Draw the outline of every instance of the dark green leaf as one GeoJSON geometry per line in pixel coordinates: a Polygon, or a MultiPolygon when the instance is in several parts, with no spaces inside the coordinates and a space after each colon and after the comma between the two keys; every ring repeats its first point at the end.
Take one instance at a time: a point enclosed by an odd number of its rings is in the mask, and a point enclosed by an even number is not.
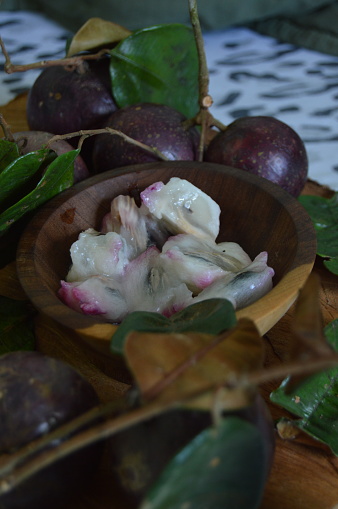
{"type": "Polygon", "coordinates": [[[34,348],[35,343],[35,339],[33,331],[33,319],[35,315],[35,312],[28,301],[20,301],[0,296],[0,355],[15,350],[30,350],[34,348]]]}
{"type": "Polygon", "coordinates": [[[79,149],[70,151],[59,156],[49,165],[45,173],[36,187],[36,188],[15,204],[0,214],[0,235],[7,231],[12,224],[23,216],[48,200],[73,184],[74,165],[74,161],[79,153],[79,149]]]}
{"type": "Polygon", "coordinates": [[[111,343],[111,348],[113,352],[123,354],[125,340],[130,332],[135,331],[167,333],[176,332],[176,333],[197,331],[201,333],[217,334],[232,327],[236,324],[236,317],[233,305],[228,301],[224,299],[210,299],[192,305],[174,314],[169,319],[158,313],[150,312],[134,312],[129,314],[118,328],[113,337],[111,343]]]}
{"type": "Polygon", "coordinates": [[[18,148],[16,143],[12,142],[2,139],[0,139],[0,173],[12,162],[20,156],[18,148]]]}
{"type": "MultiPolygon", "coordinates": [[[[273,402],[281,406],[301,419],[292,420],[293,424],[316,439],[328,445],[334,453],[338,455],[338,368],[333,368],[323,372],[313,375],[293,391],[286,394],[284,390],[289,379],[284,380],[279,388],[272,392],[270,397],[273,402]]],[[[338,350],[338,318],[325,327],[325,335],[328,341],[337,352],[338,350]]]]}
{"type": "Polygon", "coordinates": [[[185,507],[196,509],[218,509],[222,508],[255,509],[259,507],[261,501],[266,479],[266,457],[263,439],[258,430],[253,424],[235,417],[227,417],[222,419],[217,426],[204,430],[175,456],[166,467],[148,493],[140,509],[181,509],[185,507]]]}
{"type": "Polygon", "coordinates": [[[27,184],[32,178],[32,176],[36,174],[42,166],[49,151],[43,149],[35,152],[31,152],[16,159],[6,167],[0,175],[0,204],[11,199],[13,200],[18,192],[19,192],[23,189],[27,188],[27,184]]]}
{"type": "MultiPolygon", "coordinates": [[[[306,209],[312,220],[316,231],[317,239],[317,254],[322,257],[327,258],[338,258],[338,191],[329,199],[317,196],[300,196],[299,201],[304,207],[306,209]]],[[[337,273],[337,262],[326,263],[325,264],[329,270],[333,269],[332,272],[337,273]]]]}
{"type": "Polygon", "coordinates": [[[326,260],[325,259],[324,264],[329,271],[336,275],[338,275],[338,256],[333,258],[331,258],[330,260],[326,260]]]}
{"type": "Polygon", "coordinates": [[[165,104],[179,111],[187,117],[194,117],[198,110],[198,56],[194,36],[191,28],[181,24],[170,24],[151,27],[137,31],[119,43],[111,52],[111,73],[113,94],[118,105],[122,107],[141,102],[149,102],[165,104]]]}

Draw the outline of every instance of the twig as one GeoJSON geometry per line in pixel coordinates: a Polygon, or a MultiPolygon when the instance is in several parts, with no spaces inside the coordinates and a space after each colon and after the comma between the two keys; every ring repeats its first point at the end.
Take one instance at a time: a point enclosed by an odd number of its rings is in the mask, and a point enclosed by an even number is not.
{"type": "Polygon", "coordinates": [[[54,135],[47,143],[46,146],[49,147],[51,143],[59,141],[76,137],[80,137],[78,148],[81,148],[83,141],[87,138],[94,135],[105,134],[117,135],[119,136],[129,143],[136,146],[149,153],[164,161],[169,161],[169,159],[159,150],[155,147],[149,146],[130,137],[124,133],[118,130],[108,127],[103,128],[91,130],[82,130],[70,133],[58,135],[54,135]]]}
{"type": "Polygon", "coordinates": [[[3,115],[3,114],[0,113],[0,124],[1,126],[6,139],[7,140],[13,142],[15,141],[14,138],[13,134],[8,123],[6,121],[3,115]]]}
{"type": "MultiPolygon", "coordinates": [[[[184,406],[189,400],[224,386],[229,389],[244,388],[258,385],[265,382],[279,379],[291,375],[308,373],[309,374],[338,366],[338,353],[323,357],[309,360],[305,363],[293,362],[252,372],[240,377],[233,373],[229,374],[224,381],[219,381],[218,385],[212,384],[208,387],[187,393],[178,401],[171,401],[156,399],[145,405],[109,419],[75,435],[67,439],[52,449],[42,451],[41,442],[45,447],[51,435],[39,439],[32,443],[28,455],[25,447],[15,454],[15,459],[12,464],[20,466],[13,469],[7,468],[7,461],[11,461],[14,455],[7,455],[0,471],[0,495],[10,491],[33,475],[60,459],[82,448],[106,439],[123,430],[166,411],[184,406]]],[[[101,410],[97,415],[104,415],[104,405],[101,410]]],[[[82,418],[81,425],[86,424],[86,419],[82,418]]],[[[220,335],[219,340],[225,337],[220,335]]],[[[67,429],[67,424],[62,429],[67,429]]]]}
{"type": "Polygon", "coordinates": [[[0,46],[4,56],[5,56],[5,60],[4,69],[7,74],[11,74],[17,72],[24,72],[29,70],[49,67],[54,66],[77,67],[81,68],[84,61],[91,60],[97,60],[102,58],[111,51],[108,49],[102,49],[94,54],[87,54],[64,58],[52,60],[43,60],[38,62],[20,65],[13,64],[8,53],[4,43],[0,36],[0,46]]]}
{"type": "Polygon", "coordinates": [[[196,0],[188,0],[189,4],[190,19],[194,34],[198,56],[199,66],[199,104],[200,108],[199,113],[196,118],[197,123],[201,125],[201,133],[198,151],[198,160],[203,161],[206,136],[207,131],[210,127],[211,123],[211,118],[209,110],[213,102],[212,98],[209,94],[209,75],[205,51],[204,48],[204,42],[199,19],[196,0]]]}

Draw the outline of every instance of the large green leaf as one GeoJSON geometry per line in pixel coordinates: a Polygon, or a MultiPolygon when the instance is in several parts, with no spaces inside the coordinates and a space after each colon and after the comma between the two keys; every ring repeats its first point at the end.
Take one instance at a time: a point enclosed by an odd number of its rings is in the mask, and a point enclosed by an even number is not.
{"type": "Polygon", "coordinates": [[[267,461],[263,439],[257,428],[252,424],[236,417],[227,417],[222,419],[217,426],[208,428],[202,432],[185,447],[172,459],[148,493],[140,509],[180,509],[184,508],[205,509],[235,508],[240,509],[255,509],[259,507],[261,501],[266,479],[267,469],[267,461]]]}
{"type": "Polygon", "coordinates": [[[35,315],[35,311],[28,301],[20,301],[0,296],[0,355],[15,350],[30,350],[34,348],[35,342],[35,337],[33,331],[33,319],[35,315]]]}
{"type": "Polygon", "coordinates": [[[198,56],[192,28],[179,24],[170,24],[155,26],[137,31],[119,43],[111,52],[111,73],[113,94],[119,107],[123,107],[141,102],[148,102],[165,104],[179,111],[187,117],[194,117],[198,110],[198,56]]]}
{"type": "Polygon", "coordinates": [[[0,139],[0,173],[12,162],[20,156],[18,148],[16,143],[8,141],[9,140],[0,139]]]}
{"type": "Polygon", "coordinates": [[[29,193],[23,198],[3,212],[0,216],[0,235],[6,232],[11,225],[27,213],[33,210],[73,184],[74,165],[74,161],[79,153],[79,148],[63,154],[57,157],[48,167],[45,173],[33,191],[29,193]]]}
{"type": "Polygon", "coordinates": [[[329,199],[317,196],[307,195],[298,197],[300,202],[308,212],[313,222],[317,238],[317,254],[322,257],[332,259],[324,262],[327,268],[333,273],[338,274],[338,191],[329,199]]]}
{"type": "Polygon", "coordinates": [[[0,204],[6,203],[9,200],[13,200],[19,192],[27,188],[27,184],[42,166],[49,152],[44,149],[42,149],[35,152],[31,152],[18,158],[13,161],[4,169],[0,175],[0,204]]]}
{"type": "MultiPolygon", "coordinates": [[[[323,372],[313,375],[294,390],[289,393],[285,391],[288,379],[284,380],[278,389],[271,393],[270,397],[273,402],[281,406],[299,418],[290,422],[294,425],[318,440],[328,445],[337,456],[338,454],[338,400],[337,396],[338,392],[338,368],[333,368],[323,372]]],[[[338,350],[338,318],[327,326],[324,331],[328,341],[337,352],[338,350]]]]}
{"type": "Polygon", "coordinates": [[[228,301],[224,299],[210,299],[202,302],[191,305],[181,311],[176,313],[169,318],[154,312],[135,312],[131,313],[127,316],[114,334],[111,343],[111,348],[114,353],[123,354],[125,340],[129,333],[133,331],[146,332],[154,332],[163,333],[197,331],[201,333],[217,334],[232,327],[236,324],[236,317],[233,305],[228,301]]]}

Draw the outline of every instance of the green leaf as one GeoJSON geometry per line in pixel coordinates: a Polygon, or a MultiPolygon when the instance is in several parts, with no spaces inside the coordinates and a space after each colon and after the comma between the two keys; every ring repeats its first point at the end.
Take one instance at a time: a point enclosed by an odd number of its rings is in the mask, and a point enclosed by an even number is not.
{"type": "Polygon", "coordinates": [[[0,173],[12,162],[20,156],[19,151],[19,150],[16,143],[8,141],[9,140],[0,139],[0,173]]]}
{"type": "Polygon", "coordinates": [[[198,111],[198,56],[192,28],[179,24],[170,24],[151,27],[137,31],[119,43],[111,52],[111,73],[113,94],[119,107],[123,107],[141,102],[148,102],[165,104],[179,111],[188,118],[195,116],[198,111]]]}
{"type": "Polygon", "coordinates": [[[210,427],[203,431],[176,455],[168,464],[148,493],[139,509],[181,509],[186,507],[196,509],[218,509],[222,508],[255,509],[259,507],[261,501],[266,479],[267,467],[265,448],[262,436],[254,425],[237,417],[226,417],[221,420],[217,427],[210,427]]]}
{"type": "MultiPolygon", "coordinates": [[[[335,454],[338,455],[338,368],[333,368],[314,375],[309,378],[293,391],[286,394],[285,390],[288,380],[288,378],[283,381],[279,388],[272,392],[270,396],[271,401],[279,405],[300,418],[293,421],[291,423],[316,439],[328,445],[335,454]]],[[[328,341],[337,352],[338,350],[338,318],[332,322],[324,329],[325,335],[328,341]]]]}
{"type": "MultiPolygon", "coordinates": [[[[299,201],[307,211],[311,218],[316,232],[317,240],[317,254],[324,258],[338,258],[338,191],[330,199],[322,197],[307,195],[299,197],[299,201]]],[[[337,268],[337,260],[332,263],[325,263],[327,268],[336,274],[337,268]]]]}
{"type": "Polygon", "coordinates": [[[48,200],[73,184],[74,165],[74,161],[79,153],[79,148],[63,154],[57,157],[48,167],[45,173],[33,191],[29,193],[22,199],[0,214],[0,235],[7,231],[12,224],[23,216],[48,200]]]}
{"type": "Polygon", "coordinates": [[[33,331],[33,320],[35,315],[35,311],[28,301],[20,301],[0,296],[0,355],[15,350],[30,350],[34,349],[35,341],[35,337],[33,331]]]}
{"type": "Polygon", "coordinates": [[[125,340],[130,332],[135,331],[150,332],[169,333],[174,332],[179,333],[191,331],[197,331],[201,333],[217,334],[232,327],[236,324],[236,317],[233,305],[228,301],[224,299],[210,299],[192,305],[175,314],[168,318],[158,313],[152,312],[134,312],[129,314],[123,321],[113,336],[111,343],[111,350],[115,353],[123,354],[125,340]]]}
{"type": "Polygon", "coordinates": [[[338,256],[333,258],[331,258],[330,260],[326,260],[325,259],[324,264],[329,271],[336,275],[338,275],[338,256]]]}
{"type": "Polygon", "coordinates": [[[43,149],[19,157],[12,162],[4,169],[0,175],[0,204],[14,198],[23,189],[27,188],[27,184],[42,166],[49,152],[43,149]]]}

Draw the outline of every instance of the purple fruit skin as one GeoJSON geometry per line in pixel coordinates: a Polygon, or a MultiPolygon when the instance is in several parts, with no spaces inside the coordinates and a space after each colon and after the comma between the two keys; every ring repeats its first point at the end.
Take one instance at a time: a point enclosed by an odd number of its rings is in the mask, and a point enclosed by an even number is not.
{"type": "MultiPolygon", "coordinates": [[[[22,131],[13,134],[14,139],[18,144],[20,152],[22,155],[41,149],[55,134],[43,131],[22,131]]],[[[89,177],[90,173],[86,164],[81,155],[78,155],[74,162],[74,184],[89,177]]],[[[59,140],[52,143],[50,147],[58,156],[69,151],[74,150],[73,146],[65,140],[59,140]]]]}
{"type": "Polygon", "coordinates": [[[109,59],[103,59],[99,61],[88,63],[84,61],[84,71],[82,72],[78,69],[72,69],[61,66],[48,67],[43,70],[34,83],[28,94],[26,111],[29,129],[50,132],[57,134],[64,134],[78,131],[82,129],[94,129],[102,126],[113,111],[117,108],[111,92],[109,69],[109,59]]]}
{"type": "MultiPolygon", "coordinates": [[[[168,106],[152,103],[140,103],[116,110],[108,119],[107,126],[112,128],[121,131],[130,137],[149,146],[155,147],[170,160],[195,160],[198,140],[198,132],[195,128],[187,130],[181,125],[185,118],[181,113],[168,106]]],[[[113,168],[141,163],[159,161],[157,157],[146,151],[132,145],[116,135],[104,134],[96,136],[93,151],[93,167],[95,172],[99,173],[113,168]]]]}
{"type": "Polygon", "coordinates": [[[0,420],[1,424],[0,443],[0,449],[2,453],[11,451],[54,429],[99,403],[98,397],[89,382],[70,366],[56,359],[44,355],[38,352],[19,351],[5,354],[0,357],[0,392],[2,396],[0,402],[0,420]]]}
{"type": "Polygon", "coordinates": [[[210,143],[206,151],[205,161],[222,164],[241,169],[265,178],[277,184],[295,197],[299,196],[306,182],[308,173],[308,160],[304,143],[296,132],[286,124],[273,117],[263,116],[254,116],[250,117],[241,117],[233,122],[223,131],[217,134],[210,143]]]}
{"type": "MultiPolygon", "coordinates": [[[[96,406],[99,402],[99,398],[90,383],[68,364],[38,352],[18,351],[0,355],[0,455],[12,452],[96,406]]],[[[17,486],[14,490],[0,496],[0,508],[5,509],[40,509],[44,508],[57,509],[61,507],[91,480],[95,470],[98,466],[102,451],[101,444],[94,444],[70,455],[45,468],[17,486]]],[[[60,441],[55,439],[52,445],[57,445],[60,441]]]]}

